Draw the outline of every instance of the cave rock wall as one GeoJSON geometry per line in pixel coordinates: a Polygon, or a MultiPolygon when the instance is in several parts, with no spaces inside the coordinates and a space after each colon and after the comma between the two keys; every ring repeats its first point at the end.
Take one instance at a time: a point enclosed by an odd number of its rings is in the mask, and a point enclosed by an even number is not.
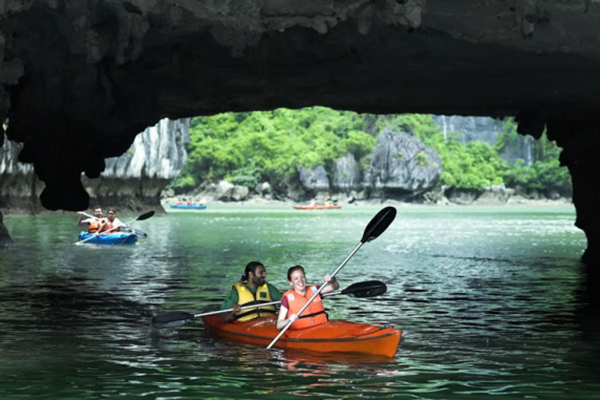
{"type": "MultiPolygon", "coordinates": [[[[146,129],[137,136],[128,150],[120,156],[106,159],[106,168],[99,178],[92,179],[86,178],[82,179],[85,188],[90,195],[93,205],[114,206],[131,210],[142,210],[149,207],[160,209],[160,194],[166,185],[180,173],[187,159],[185,146],[189,141],[189,119],[174,120],[164,119],[155,125],[146,129]]],[[[8,140],[0,150],[0,208],[13,213],[38,213],[44,210],[38,198],[45,184],[37,178],[31,165],[18,162],[18,155],[22,145],[8,140]]]]}

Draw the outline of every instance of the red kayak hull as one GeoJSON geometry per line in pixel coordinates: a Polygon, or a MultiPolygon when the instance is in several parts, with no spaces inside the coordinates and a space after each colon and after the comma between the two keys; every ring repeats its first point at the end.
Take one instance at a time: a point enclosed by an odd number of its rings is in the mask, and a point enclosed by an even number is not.
{"type": "MultiPolygon", "coordinates": [[[[356,353],[381,356],[393,357],[397,350],[401,337],[401,331],[391,327],[382,327],[361,323],[338,320],[325,323],[314,327],[297,330],[288,329],[280,339],[275,343],[274,347],[286,349],[315,352],[321,352],[356,353]]],[[[279,332],[275,327],[276,316],[253,319],[249,321],[223,322],[218,314],[203,317],[207,333],[212,338],[260,346],[266,348],[279,332]]]]}

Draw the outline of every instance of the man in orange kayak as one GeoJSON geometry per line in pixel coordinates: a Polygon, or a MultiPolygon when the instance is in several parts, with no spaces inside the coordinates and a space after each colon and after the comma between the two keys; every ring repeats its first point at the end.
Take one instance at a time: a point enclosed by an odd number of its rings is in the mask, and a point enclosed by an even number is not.
{"type": "Polygon", "coordinates": [[[254,309],[241,310],[242,306],[272,302],[281,300],[282,293],[274,286],[266,282],[266,270],[263,263],[256,261],[252,261],[246,265],[245,271],[240,280],[234,285],[221,306],[221,309],[226,309],[233,308],[232,313],[225,313],[221,315],[222,319],[227,321],[238,320],[245,321],[264,316],[275,314],[275,305],[253,308],[254,309]]]}
{"type": "MultiPolygon", "coordinates": [[[[304,269],[301,265],[292,266],[288,271],[288,281],[293,288],[283,294],[278,319],[276,325],[277,329],[283,329],[289,322],[293,322],[289,329],[301,329],[319,325],[328,321],[327,316],[323,307],[320,294],[315,298],[303,312],[299,318],[297,314],[308,301],[320,288],[320,286],[313,286],[307,287],[304,269]]],[[[319,293],[324,294],[339,289],[339,284],[336,279],[326,275],[324,280],[326,287],[319,293]]]]}

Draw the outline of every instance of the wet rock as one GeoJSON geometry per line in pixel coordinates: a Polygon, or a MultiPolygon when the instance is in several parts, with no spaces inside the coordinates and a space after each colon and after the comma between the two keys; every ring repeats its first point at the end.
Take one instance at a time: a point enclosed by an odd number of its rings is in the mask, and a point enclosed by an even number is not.
{"type": "Polygon", "coordinates": [[[352,190],[356,190],[361,188],[360,175],[360,170],[355,158],[352,154],[347,154],[347,155],[335,161],[333,174],[332,187],[338,191],[348,192],[352,190]]]}
{"type": "Polygon", "coordinates": [[[328,174],[323,166],[317,166],[316,168],[312,169],[301,167],[298,168],[299,174],[299,179],[304,189],[316,192],[326,192],[330,189],[328,174]]]}
{"type": "Polygon", "coordinates": [[[235,185],[232,191],[231,196],[231,200],[234,201],[242,201],[247,199],[249,195],[249,191],[248,187],[245,186],[235,185]]]}
{"type": "Polygon", "coordinates": [[[365,174],[364,187],[390,194],[402,194],[413,196],[432,189],[440,178],[442,170],[442,163],[437,151],[426,146],[416,138],[403,133],[390,130],[386,130],[379,135],[376,145],[371,156],[370,166],[365,174]]]}
{"type": "Polygon", "coordinates": [[[9,233],[3,222],[3,215],[1,211],[0,213],[0,250],[1,250],[7,247],[11,244],[13,243],[12,238],[11,238],[9,233]]]}
{"type": "Polygon", "coordinates": [[[258,195],[267,199],[271,199],[272,198],[273,190],[269,182],[261,182],[256,185],[254,189],[255,191],[258,195]]]}

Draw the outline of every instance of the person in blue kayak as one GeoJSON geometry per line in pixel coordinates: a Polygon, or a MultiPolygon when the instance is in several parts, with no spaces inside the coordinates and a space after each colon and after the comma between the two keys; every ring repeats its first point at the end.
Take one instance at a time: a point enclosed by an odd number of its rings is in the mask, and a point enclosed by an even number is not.
{"type": "Polygon", "coordinates": [[[106,232],[110,233],[119,231],[122,228],[126,228],[126,225],[116,217],[116,212],[113,208],[109,208],[107,212],[107,219],[103,221],[104,223],[99,227],[99,232],[106,232]]]}
{"type": "Polygon", "coordinates": [[[221,309],[227,309],[232,308],[233,312],[221,314],[221,318],[226,321],[231,321],[235,320],[246,321],[256,318],[275,314],[275,306],[273,305],[243,310],[240,307],[256,304],[267,303],[281,300],[282,293],[274,286],[266,281],[266,270],[264,264],[258,261],[251,261],[246,265],[244,273],[241,278],[233,287],[222,304],[221,309]]]}
{"type": "Polygon", "coordinates": [[[283,329],[288,323],[293,322],[289,329],[302,329],[322,324],[328,321],[327,315],[322,304],[321,294],[329,293],[339,288],[339,284],[336,279],[326,275],[324,279],[325,287],[308,306],[298,318],[298,314],[312,296],[319,290],[321,286],[307,286],[304,268],[300,265],[295,265],[288,270],[288,281],[292,288],[283,294],[278,319],[276,325],[277,329],[283,329]]]}
{"type": "Polygon", "coordinates": [[[103,217],[102,207],[98,206],[94,208],[93,216],[83,219],[83,214],[80,218],[77,225],[87,225],[88,233],[97,233],[100,227],[106,223],[106,221],[103,217]]]}

